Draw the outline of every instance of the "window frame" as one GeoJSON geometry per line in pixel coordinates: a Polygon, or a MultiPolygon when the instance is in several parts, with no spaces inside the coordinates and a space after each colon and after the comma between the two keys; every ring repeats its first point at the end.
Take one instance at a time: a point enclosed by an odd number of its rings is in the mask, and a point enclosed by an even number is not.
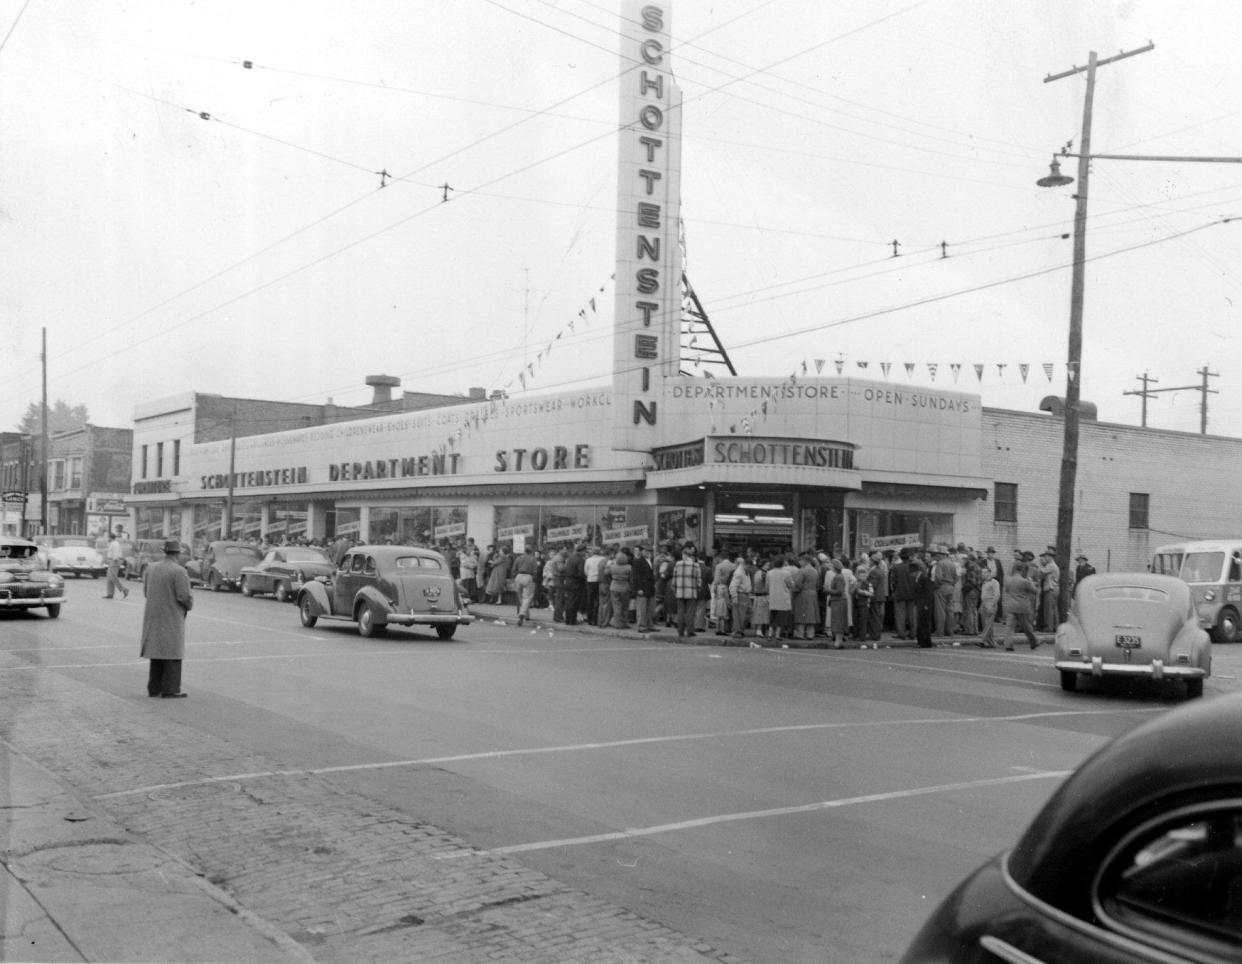
{"type": "Polygon", "coordinates": [[[1150,493],[1130,492],[1129,497],[1129,520],[1128,529],[1148,530],[1150,526],[1150,493]]]}
{"type": "Polygon", "coordinates": [[[1018,484],[995,481],[993,491],[993,520],[994,524],[1016,525],[1018,521],[1018,484]],[[1006,497],[1002,499],[1002,490],[1006,497]]]}

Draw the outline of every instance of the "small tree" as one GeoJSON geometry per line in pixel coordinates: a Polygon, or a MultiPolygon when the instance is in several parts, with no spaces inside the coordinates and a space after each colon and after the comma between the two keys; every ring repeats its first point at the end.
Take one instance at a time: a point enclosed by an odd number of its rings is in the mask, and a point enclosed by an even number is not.
{"type": "MultiPolygon", "coordinates": [[[[84,428],[89,421],[89,414],[85,405],[81,404],[71,407],[64,401],[59,399],[48,409],[48,430],[50,434],[84,428]]],[[[41,403],[31,402],[17,428],[19,432],[32,435],[40,434],[42,430],[41,403]]]]}

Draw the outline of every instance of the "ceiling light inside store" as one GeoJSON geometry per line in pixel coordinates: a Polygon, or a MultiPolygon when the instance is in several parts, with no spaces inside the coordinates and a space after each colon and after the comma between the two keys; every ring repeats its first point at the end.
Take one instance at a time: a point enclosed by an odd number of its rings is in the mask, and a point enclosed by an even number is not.
{"type": "Polygon", "coordinates": [[[758,523],[792,525],[793,520],[791,516],[768,516],[758,515],[754,517],[754,521],[758,523]]]}
{"type": "Polygon", "coordinates": [[[738,508],[742,509],[772,511],[781,511],[786,508],[783,504],[744,503],[738,503],[738,508]]]}

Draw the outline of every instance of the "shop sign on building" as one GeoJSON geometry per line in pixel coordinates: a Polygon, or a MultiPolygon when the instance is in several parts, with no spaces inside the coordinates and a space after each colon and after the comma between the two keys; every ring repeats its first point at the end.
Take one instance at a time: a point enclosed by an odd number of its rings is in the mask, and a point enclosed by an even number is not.
{"type": "Polygon", "coordinates": [[[508,540],[512,540],[519,536],[528,537],[534,537],[534,527],[532,523],[522,525],[498,528],[497,533],[497,539],[501,541],[508,540]]]}
{"type": "Polygon", "coordinates": [[[604,543],[611,545],[626,545],[649,541],[649,527],[645,525],[608,529],[604,529],[601,536],[604,543]]]}
{"type": "Polygon", "coordinates": [[[463,522],[437,526],[434,529],[434,537],[437,542],[458,537],[464,537],[466,533],[466,524],[463,522]]]}
{"type": "Polygon", "coordinates": [[[665,378],[677,374],[680,354],[681,262],[678,230],[680,215],[681,94],[673,79],[671,59],[671,10],[669,5],[624,0],[621,19],[620,96],[613,378],[613,447],[620,450],[649,451],[657,437],[665,378]]]}
{"type": "Polygon", "coordinates": [[[557,528],[551,528],[547,530],[547,542],[565,542],[585,540],[587,535],[587,527],[585,523],[557,528]]]}

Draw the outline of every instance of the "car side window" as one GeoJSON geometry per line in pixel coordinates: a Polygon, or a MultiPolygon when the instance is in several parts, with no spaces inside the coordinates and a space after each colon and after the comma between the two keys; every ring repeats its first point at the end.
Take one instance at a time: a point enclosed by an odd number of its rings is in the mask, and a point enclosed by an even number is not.
{"type": "Polygon", "coordinates": [[[367,556],[365,559],[365,567],[363,571],[365,575],[373,575],[376,573],[377,569],[376,563],[373,557],[367,556]]]}
{"type": "Polygon", "coordinates": [[[1111,865],[1102,873],[1096,895],[1102,918],[1118,930],[1211,952],[1223,945],[1235,950],[1242,939],[1242,799],[1197,810],[1162,823],[1139,835],[1117,852],[1111,865]]]}
{"type": "Polygon", "coordinates": [[[360,573],[364,570],[366,562],[366,558],[362,553],[351,556],[350,570],[351,572],[360,573]]]}

